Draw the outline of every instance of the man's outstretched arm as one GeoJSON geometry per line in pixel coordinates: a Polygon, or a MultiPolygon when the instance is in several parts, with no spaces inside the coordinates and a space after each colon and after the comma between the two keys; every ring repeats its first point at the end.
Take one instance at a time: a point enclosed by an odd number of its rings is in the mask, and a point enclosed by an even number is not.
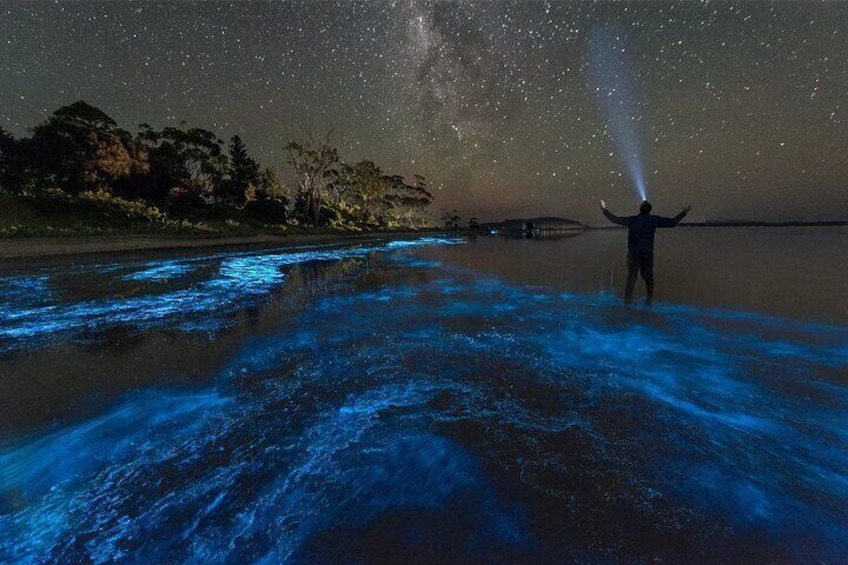
{"type": "Polygon", "coordinates": [[[668,218],[664,217],[656,216],[657,220],[657,227],[672,228],[674,227],[687,215],[691,208],[691,205],[686,205],[685,207],[679,214],[672,218],[668,218]]]}
{"type": "Polygon", "coordinates": [[[624,218],[616,216],[609,211],[606,206],[604,200],[600,200],[600,206],[604,215],[613,223],[625,226],[629,226],[630,221],[630,217],[624,218]]]}

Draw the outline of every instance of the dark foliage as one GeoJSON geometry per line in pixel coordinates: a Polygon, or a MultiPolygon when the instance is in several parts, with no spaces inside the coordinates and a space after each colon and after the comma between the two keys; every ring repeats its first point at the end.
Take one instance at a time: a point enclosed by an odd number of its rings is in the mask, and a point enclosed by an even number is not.
{"type": "Polygon", "coordinates": [[[55,111],[46,121],[34,127],[30,138],[17,139],[0,127],[0,192],[30,200],[22,205],[57,218],[61,209],[72,215],[157,222],[185,219],[193,221],[217,221],[232,226],[244,221],[268,225],[291,223],[347,229],[418,227],[427,226],[426,209],[433,200],[422,177],[416,176],[410,185],[402,176],[385,174],[374,162],[365,160],[352,165],[341,162],[337,148],[330,143],[331,131],[322,136],[307,136],[285,145],[286,160],[295,181],[293,209],[290,209],[289,189],[281,183],[273,169],[261,169],[238,135],[232,136],[226,155],[223,143],[212,130],[169,126],[159,130],[142,123],[136,136],[120,128],[107,113],[80,100],[55,111]]]}
{"type": "Polygon", "coordinates": [[[38,188],[58,187],[72,195],[88,190],[108,189],[115,181],[134,175],[145,174],[150,170],[145,148],[136,143],[128,132],[118,128],[116,123],[106,114],[82,101],[60,108],[45,122],[34,128],[27,153],[34,186],[38,188]]]}
{"type": "Polygon", "coordinates": [[[250,196],[254,195],[261,181],[260,168],[257,162],[248,155],[244,144],[239,136],[235,135],[231,139],[229,150],[230,155],[228,177],[220,186],[217,196],[217,200],[222,203],[233,206],[243,206],[250,196]]]}

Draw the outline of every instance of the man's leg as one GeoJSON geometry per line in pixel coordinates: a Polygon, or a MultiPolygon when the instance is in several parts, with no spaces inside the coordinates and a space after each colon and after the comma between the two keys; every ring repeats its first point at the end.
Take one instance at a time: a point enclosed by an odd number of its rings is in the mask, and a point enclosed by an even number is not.
{"type": "Polygon", "coordinates": [[[626,305],[632,303],[632,296],[639,269],[638,257],[632,253],[628,253],[627,260],[628,273],[627,277],[624,300],[626,305]]]}
{"type": "Polygon", "coordinates": [[[645,303],[649,305],[653,302],[654,285],[653,262],[653,253],[645,253],[640,258],[640,266],[641,274],[646,286],[646,298],[645,303]]]}

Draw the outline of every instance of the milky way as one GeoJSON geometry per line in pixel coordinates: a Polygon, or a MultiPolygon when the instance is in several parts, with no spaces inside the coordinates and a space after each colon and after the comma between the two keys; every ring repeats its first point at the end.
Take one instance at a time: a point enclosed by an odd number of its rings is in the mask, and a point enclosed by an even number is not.
{"type": "Polygon", "coordinates": [[[588,69],[587,54],[593,31],[609,25],[616,29],[632,81],[631,119],[639,124],[642,163],[657,211],[671,213],[691,201],[694,219],[842,219],[848,216],[848,168],[843,164],[848,134],[848,3],[737,2],[551,3],[539,2],[200,2],[4,2],[0,5],[0,125],[20,137],[60,106],[82,98],[106,111],[129,131],[143,121],[157,126],[186,124],[212,129],[224,139],[238,132],[265,165],[284,168],[282,146],[296,134],[332,127],[344,160],[372,159],[389,172],[425,175],[437,195],[434,214],[457,207],[466,219],[556,214],[598,224],[597,198],[604,197],[615,211],[630,212],[637,203],[625,165],[617,156],[611,128],[588,69]]]}

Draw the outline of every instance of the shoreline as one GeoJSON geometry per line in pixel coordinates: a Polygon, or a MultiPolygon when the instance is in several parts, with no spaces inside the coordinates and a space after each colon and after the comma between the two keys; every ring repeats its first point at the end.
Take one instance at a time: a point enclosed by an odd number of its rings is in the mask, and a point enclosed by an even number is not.
{"type": "MultiPolygon", "coordinates": [[[[101,254],[141,251],[174,251],[221,247],[253,246],[260,247],[289,247],[377,240],[394,237],[411,237],[427,235],[457,234],[457,232],[432,229],[419,231],[410,231],[315,233],[286,233],[282,234],[264,233],[248,235],[196,234],[137,234],[49,237],[40,236],[0,238],[0,262],[34,258],[67,257],[77,255],[101,254]]],[[[848,222],[803,222],[769,223],[764,222],[732,223],[711,222],[705,223],[680,223],[677,228],[728,228],[751,227],[781,228],[794,227],[848,227],[848,222]]],[[[621,226],[609,225],[595,226],[585,225],[578,229],[564,230],[542,230],[562,233],[627,229],[621,226]]],[[[480,232],[465,231],[459,233],[480,235],[480,232]]]]}
{"type": "Polygon", "coordinates": [[[382,232],[348,233],[226,235],[138,235],[59,237],[35,237],[0,239],[0,261],[33,258],[60,257],[101,253],[117,253],[137,251],[160,251],[223,247],[246,246],[268,247],[277,246],[282,247],[364,241],[394,237],[404,237],[443,232],[382,232]]]}

